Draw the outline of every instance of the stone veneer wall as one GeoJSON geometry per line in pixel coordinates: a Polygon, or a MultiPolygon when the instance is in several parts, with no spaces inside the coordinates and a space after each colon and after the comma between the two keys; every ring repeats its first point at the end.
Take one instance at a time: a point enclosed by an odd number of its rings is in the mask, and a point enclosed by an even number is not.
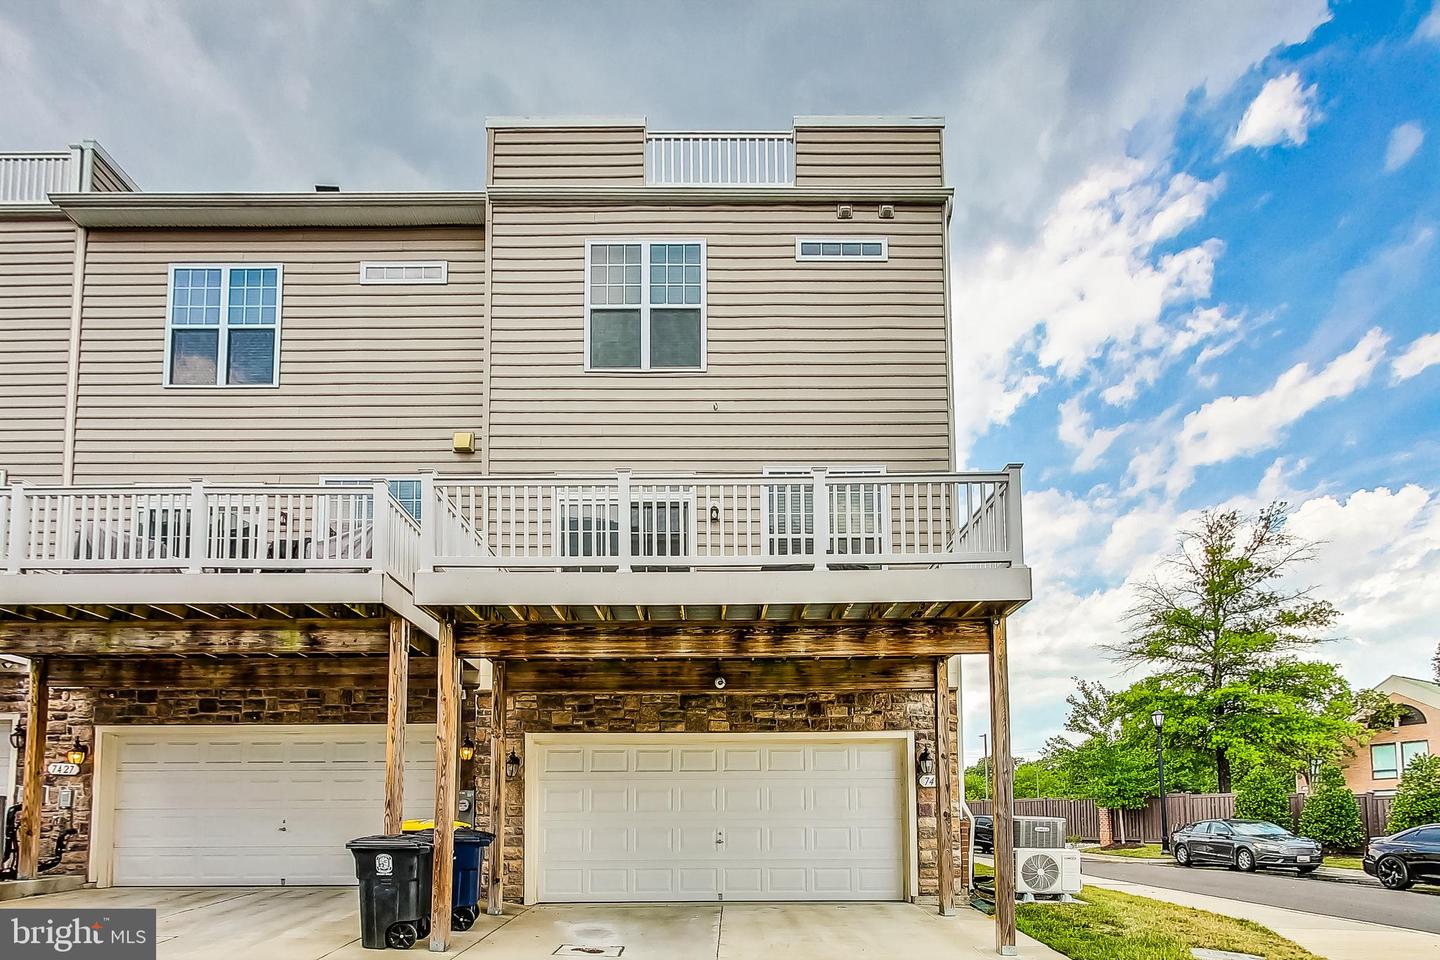
{"type": "MultiPolygon", "coordinates": [[[[51,689],[46,750],[47,762],[60,760],[77,738],[92,749],[92,759],[75,778],[46,778],[49,787],[70,786],[75,789],[72,825],[78,830],[69,842],[62,864],[50,874],[86,874],[89,860],[89,831],[93,784],[94,726],[135,724],[269,724],[386,723],[387,692],[382,685],[372,689],[347,687],[311,688],[51,689]]],[[[435,691],[433,682],[411,684],[408,700],[410,721],[421,723],[435,722],[435,691]]],[[[0,712],[26,713],[28,680],[9,674],[0,677],[0,712]]],[[[41,856],[49,856],[65,818],[54,795],[44,811],[41,856]]],[[[18,784],[6,790],[7,795],[18,797],[18,784]]],[[[18,781],[21,761],[17,759],[18,781]]]]}
{"type": "MultiPolygon", "coordinates": [[[[934,723],[933,696],[923,693],[873,693],[695,694],[513,694],[507,699],[506,748],[524,758],[525,733],[692,733],[914,731],[916,755],[928,746],[934,755],[934,723]]],[[[523,898],[524,780],[529,768],[522,766],[522,776],[507,784],[504,876],[506,900],[523,898]]],[[[916,788],[920,895],[935,896],[938,876],[934,788],[916,788]]],[[[482,745],[475,762],[467,766],[460,779],[475,781],[480,826],[488,821],[489,763],[484,751],[490,711],[482,692],[476,741],[482,745]]],[[[955,868],[957,895],[963,892],[964,859],[968,854],[968,824],[958,817],[958,799],[955,806],[955,868]]],[[[952,799],[957,796],[958,762],[951,764],[952,799]]],[[[955,755],[953,722],[949,728],[951,756],[955,755]]],[[[475,716],[467,711],[467,724],[475,716]]]]}

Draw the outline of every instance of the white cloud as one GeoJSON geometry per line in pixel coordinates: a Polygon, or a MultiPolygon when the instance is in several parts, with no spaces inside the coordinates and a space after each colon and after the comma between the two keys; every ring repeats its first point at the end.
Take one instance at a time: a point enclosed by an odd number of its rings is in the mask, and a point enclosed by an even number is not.
{"type": "Polygon", "coordinates": [[[1054,375],[1071,380],[1086,370],[1111,344],[1126,344],[1127,372],[1139,354],[1164,351],[1168,336],[1161,323],[1170,307],[1208,296],[1220,243],[1210,240],[1159,256],[1154,250],[1200,218],[1221,186],[1182,174],[1171,175],[1142,161],[1133,159],[1095,169],[1065,192],[1030,246],[995,245],[985,255],[955,264],[954,308],[964,344],[957,358],[957,382],[965,384],[968,397],[991,397],[990,405],[958,404],[957,426],[961,451],[988,426],[1006,421],[1014,409],[1054,375]]]}
{"type": "Polygon", "coordinates": [[[1073,468],[1075,472],[1083,473],[1093,469],[1118,436],[1124,432],[1125,427],[1105,428],[1091,428],[1089,415],[1084,411],[1080,397],[1072,397],[1059,406],[1058,437],[1064,444],[1077,452],[1073,468]]]}
{"type": "Polygon", "coordinates": [[[1217,397],[1186,416],[1172,445],[1145,450],[1132,460],[1130,474],[1138,490],[1163,485],[1173,496],[1189,485],[1196,469],[1267,449],[1280,442],[1286,428],[1326,401],[1347,396],[1367,383],[1383,357],[1388,338],[1376,327],[1365,334],[1356,346],[1317,371],[1302,361],[1282,373],[1266,391],[1253,395],[1217,397]]]}
{"type": "Polygon", "coordinates": [[[1321,118],[1315,103],[1317,92],[1317,86],[1303,87],[1298,73],[1289,73],[1269,80],[1247,109],[1231,139],[1230,148],[1231,152],[1247,147],[1261,148],[1283,143],[1299,145],[1306,141],[1309,127],[1321,118]]]}
{"type": "Polygon", "coordinates": [[[1437,0],[1428,15],[1418,25],[1415,35],[1415,39],[1440,41],[1440,0],[1437,0]]]}
{"type": "Polygon", "coordinates": [[[1392,129],[1387,146],[1384,166],[1385,172],[1392,172],[1402,167],[1410,161],[1423,143],[1424,135],[1423,130],[1414,122],[1400,124],[1392,129]]]}
{"type": "Polygon", "coordinates": [[[1392,383],[1397,383],[1415,376],[1432,366],[1440,364],[1440,330],[1420,337],[1413,341],[1391,363],[1392,383]]]}

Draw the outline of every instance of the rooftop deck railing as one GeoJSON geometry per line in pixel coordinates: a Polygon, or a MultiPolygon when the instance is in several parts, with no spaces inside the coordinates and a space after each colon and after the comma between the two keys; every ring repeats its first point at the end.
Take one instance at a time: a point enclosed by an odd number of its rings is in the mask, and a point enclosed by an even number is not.
{"type": "Polygon", "coordinates": [[[421,569],[465,569],[604,571],[867,568],[972,564],[1023,565],[1019,467],[996,473],[861,474],[820,469],[761,475],[664,476],[625,472],[589,477],[428,477],[421,569]]]}
{"type": "Polygon", "coordinates": [[[0,572],[15,574],[70,572],[181,572],[198,573],[339,571],[387,573],[406,586],[412,586],[420,555],[420,526],[391,495],[385,480],[366,486],[194,483],[176,485],[48,486],[14,485],[0,489],[0,572]]]}
{"type": "Polygon", "coordinates": [[[646,183],[653,185],[676,186],[792,186],[795,178],[794,134],[787,132],[706,133],[695,132],[678,133],[651,133],[646,136],[646,183]]]}
{"type": "Polygon", "coordinates": [[[43,204],[48,202],[48,194],[75,190],[72,156],[71,152],[38,152],[34,153],[0,153],[0,204],[43,204]]]}

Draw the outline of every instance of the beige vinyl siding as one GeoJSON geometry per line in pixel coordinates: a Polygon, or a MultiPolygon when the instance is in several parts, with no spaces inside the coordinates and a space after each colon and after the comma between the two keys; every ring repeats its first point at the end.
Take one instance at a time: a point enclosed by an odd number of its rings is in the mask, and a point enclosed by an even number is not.
{"type": "Polygon", "coordinates": [[[797,128],[795,132],[796,187],[879,185],[914,186],[940,186],[943,182],[941,143],[942,130],[937,127],[906,126],[891,128],[854,128],[824,126],[797,128]]]}
{"type": "Polygon", "coordinates": [[[76,478],[78,483],[222,477],[251,481],[314,481],[320,474],[413,472],[424,468],[479,470],[478,462],[451,452],[451,434],[459,430],[484,431],[484,231],[471,228],[382,229],[91,231],[88,250],[78,416],[76,478]],[[250,262],[283,264],[280,381],[278,388],[164,388],[168,266],[177,262],[250,262]],[[449,283],[441,285],[360,285],[361,260],[448,260],[449,283]]]}
{"type": "Polygon", "coordinates": [[[0,221],[0,404],[4,411],[4,424],[0,431],[0,467],[8,471],[12,480],[58,483],[62,478],[62,466],[75,227],[67,221],[0,221]]]}
{"type": "Polygon", "coordinates": [[[490,170],[489,182],[496,185],[578,184],[591,185],[643,184],[645,180],[645,129],[638,127],[498,128],[491,131],[489,164],[490,170]]]}
{"type": "Polygon", "coordinates": [[[97,192],[130,192],[130,188],[119,175],[105,161],[98,153],[93,158],[91,184],[91,190],[97,192]]]}
{"type": "Polygon", "coordinates": [[[493,298],[489,451],[493,472],[578,471],[628,466],[644,470],[753,470],[780,463],[884,463],[893,470],[947,468],[949,463],[941,207],[901,206],[894,221],[877,221],[874,212],[857,209],[855,221],[836,221],[833,203],[694,207],[576,205],[571,208],[500,203],[492,208],[493,298]],[[708,371],[682,373],[584,373],[584,242],[595,237],[703,237],[708,243],[708,371]],[[811,263],[794,260],[796,235],[886,234],[890,239],[889,262],[811,263]]]}

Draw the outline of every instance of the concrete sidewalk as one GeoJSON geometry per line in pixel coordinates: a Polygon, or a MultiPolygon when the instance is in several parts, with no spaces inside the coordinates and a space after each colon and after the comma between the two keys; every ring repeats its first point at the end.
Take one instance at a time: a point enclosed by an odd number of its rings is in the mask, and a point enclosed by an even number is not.
{"type": "Polygon", "coordinates": [[[1307,913],[1252,903],[1087,876],[1086,884],[1115,890],[1256,922],[1293,941],[1318,956],[1333,960],[1417,960],[1440,957],[1440,935],[1307,913]]]}

